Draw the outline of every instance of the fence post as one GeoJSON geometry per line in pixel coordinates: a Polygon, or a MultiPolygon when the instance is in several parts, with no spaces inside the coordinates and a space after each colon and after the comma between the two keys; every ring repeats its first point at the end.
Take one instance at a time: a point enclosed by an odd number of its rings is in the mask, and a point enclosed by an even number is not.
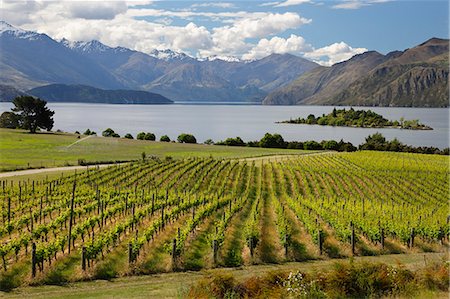
{"type": "Polygon", "coordinates": [[[32,277],[33,279],[36,275],[36,245],[33,241],[32,246],[32,277]]]}

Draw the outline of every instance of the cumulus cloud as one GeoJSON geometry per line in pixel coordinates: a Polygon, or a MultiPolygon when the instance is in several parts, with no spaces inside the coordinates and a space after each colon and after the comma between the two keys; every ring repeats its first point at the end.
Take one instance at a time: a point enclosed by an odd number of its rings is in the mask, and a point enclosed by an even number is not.
{"type": "Polygon", "coordinates": [[[64,4],[66,11],[70,17],[74,18],[91,19],[105,19],[109,20],[113,19],[116,15],[127,12],[127,5],[124,1],[102,2],[98,1],[84,2],[71,1],[64,4]]]}
{"type": "Polygon", "coordinates": [[[336,43],[323,47],[304,54],[305,57],[311,59],[319,64],[329,66],[334,64],[340,62],[347,60],[356,54],[360,54],[365,52],[368,50],[365,48],[353,48],[344,42],[336,43]]]}
{"type": "Polygon", "coordinates": [[[307,43],[303,37],[292,34],[289,38],[274,37],[269,40],[265,38],[261,39],[256,46],[251,49],[248,53],[244,54],[242,58],[250,60],[262,58],[271,54],[276,53],[280,54],[289,53],[298,55],[302,55],[306,52],[312,51],[313,49],[311,45],[307,43]]]}
{"type": "MultiPolygon", "coordinates": [[[[2,0],[2,19],[24,29],[45,33],[56,39],[66,38],[73,41],[89,41],[95,39],[109,46],[120,46],[148,53],[155,49],[171,49],[202,58],[206,56],[235,56],[246,59],[257,59],[275,53],[292,53],[318,62],[324,65],[330,65],[347,59],[356,54],[367,51],[363,48],[354,48],[342,42],[316,49],[297,34],[279,37],[288,30],[296,29],[313,21],[292,12],[281,13],[237,11],[206,12],[189,9],[172,11],[147,7],[141,8],[137,6],[151,3],[151,1],[112,1],[108,2],[93,0],[86,2],[72,1],[68,2],[58,1],[16,1],[2,0]],[[208,18],[221,21],[221,25],[210,29],[195,23],[200,18],[208,18]],[[174,25],[173,19],[191,20],[186,25],[174,25]]],[[[306,3],[306,0],[288,0],[283,2],[271,3],[272,6],[284,3],[306,3]]],[[[229,2],[216,2],[224,7],[229,2]]],[[[388,0],[371,0],[370,3],[384,1],[388,0]]],[[[201,3],[197,5],[209,5],[209,3],[201,3]]]]}

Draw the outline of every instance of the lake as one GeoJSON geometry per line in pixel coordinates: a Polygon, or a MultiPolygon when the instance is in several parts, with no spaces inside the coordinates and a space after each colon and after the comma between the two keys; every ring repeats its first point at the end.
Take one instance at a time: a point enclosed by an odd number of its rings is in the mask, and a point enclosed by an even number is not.
{"type": "MultiPolygon", "coordinates": [[[[158,138],[162,135],[167,135],[173,140],[181,133],[192,133],[200,143],[208,139],[218,141],[230,137],[240,136],[244,141],[259,140],[267,132],[281,134],[285,140],[293,141],[341,139],[351,142],[355,145],[361,144],[367,136],[376,132],[380,132],[389,140],[396,137],[404,143],[416,146],[433,146],[441,148],[449,147],[449,108],[400,108],[354,107],[354,109],[369,109],[378,113],[391,120],[398,120],[402,117],[409,120],[414,119],[419,119],[421,123],[431,126],[435,130],[429,131],[419,131],[395,129],[377,129],[333,127],[314,125],[286,124],[278,124],[274,122],[300,117],[306,117],[310,114],[319,115],[331,113],[334,106],[271,106],[253,105],[209,104],[133,105],[96,104],[76,103],[48,103],[49,108],[55,111],[55,121],[54,130],[58,129],[68,132],[78,131],[83,132],[88,128],[95,131],[100,135],[103,130],[110,127],[122,136],[126,133],[131,133],[134,137],[140,131],[153,132],[158,138]]],[[[0,112],[8,111],[13,107],[12,103],[0,103],[0,112]]]]}

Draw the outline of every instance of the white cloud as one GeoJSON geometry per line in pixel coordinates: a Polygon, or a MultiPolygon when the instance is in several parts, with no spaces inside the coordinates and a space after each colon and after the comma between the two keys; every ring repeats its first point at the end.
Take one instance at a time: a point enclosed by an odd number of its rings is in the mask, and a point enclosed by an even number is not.
{"type": "Polygon", "coordinates": [[[393,0],[343,0],[342,3],[336,4],[332,6],[332,8],[337,9],[351,9],[349,10],[359,9],[363,7],[369,6],[373,4],[376,4],[390,2],[393,0]]]}
{"type": "Polygon", "coordinates": [[[275,5],[273,6],[275,7],[283,7],[299,5],[307,3],[311,3],[313,1],[309,0],[289,0],[282,2],[275,5]]]}
{"type": "Polygon", "coordinates": [[[198,7],[209,7],[226,8],[233,8],[237,7],[232,3],[226,2],[210,2],[206,3],[200,3],[191,5],[191,7],[195,8],[198,7]]]}
{"type": "Polygon", "coordinates": [[[347,60],[354,56],[354,55],[363,53],[368,50],[365,48],[353,48],[344,42],[335,43],[312,51],[308,53],[305,53],[304,57],[311,59],[319,64],[329,66],[334,64],[340,62],[347,60]]]}
{"type": "Polygon", "coordinates": [[[91,19],[113,19],[116,15],[127,12],[127,5],[124,1],[104,2],[95,1],[87,2],[79,2],[75,1],[73,2],[68,2],[64,4],[66,11],[70,17],[74,18],[91,19]]]}
{"type": "Polygon", "coordinates": [[[345,1],[345,2],[337,4],[332,6],[332,8],[337,9],[358,9],[365,6],[368,6],[369,4],[364,2],[358,1],[345,1]]]}
{"type": "Polygon", "coordinates": [[[265,57],[273,53],[283,54],[285,53],[289,53],[297,55],[301,55],[308,51],[313,50],[312,46],[306,43],[303,37],[292,34],[289,38],[286,39],[278,37],[274,37],[269,40],[264,38],[259,41],[260,42],[241,58],[246,59],[257,59],[265,57]]]}
{"type": "MultiPolygon", "coordinates": [[[[92,1],[88,3],[75,1],[68,2],[56,1],[25,2],[2,0],[2,19],[24,29],[45,33],[56,39],[66,38],[73,41],[87,41],[95,39],[110,46],[121,46],[148,53],[154,49],[172,49],[203,58],[207,56],[235,56],[250,59],[260,58],[275,53],[290,53],[306,57],[325,65],[330,65],[347,59],[367,50],[363,48],[353,48],[343,42],[334,44],[318,49],[307,43],[303,37],[293,34],[287,37],[277,36],[289,30],[296,29],[313,21],[292,12],[281,13],[237,11],[207,12],[195,11],[191,9],[171,11],[151,8],[138,8],[134,5],[147,4],[151,1],[92,1]],[[206,28],[195,23],[202,18],[221,21],[222,25],[214,28],[206,28]],[[174,25],[173,18],[179,18],[192,21],[185,25],[174,25]],[[149,17],[150,21],[143,17],[149,17]]],[[[293,2],[293,0],[289,0],[272,5],[293,2]]],[[[384,0],[370,0],[379,2],[384,0]]]]}

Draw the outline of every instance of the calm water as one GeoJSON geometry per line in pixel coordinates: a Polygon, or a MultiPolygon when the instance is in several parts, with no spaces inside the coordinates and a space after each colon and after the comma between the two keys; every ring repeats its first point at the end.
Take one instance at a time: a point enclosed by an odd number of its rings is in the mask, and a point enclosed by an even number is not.
{"type": "MultiPolygon", "coordinates": [[[[271,106],[249,105],[186,105],[182,104],[164,105],[123,105],[68,103],[49,103],[48,106],[55,111],[55,123],[54,130],[59,129],[69,132],[78,131],[82,132],[88,128],[95,131],[100,135],[103,130],[110,127],[120,134],[130,133],[134,136],[141,131],[152,132],[159,136],[166,134],[173,140],[181,133],[192,133],[200,143],[209,138],[218,141],[230,137],[240,136],[244,141],[259,140],[266,132],[282,134],[285,140],[318,140],[331,139],[349,141],[356,145],[361,144],[368,135],[379,132],[389,139],[396,137],[404,143],[417,146],[435,146],[440,148],[449,147],[449,109],[443,108],[369,108],[388,119],[399,120],[401,116],[407,119],[417,119],[435,129],[431,131],[417,131],[394,129],[371,129],[285,124],[278,124],[274,122],[300,117],[306,117],[311,113],[316,115],[327,114],[334,108],[330,106],[271,106]]],[[[12,107],[12,103],[0,103],[0,112],[9,111],[12,107]]]]}

